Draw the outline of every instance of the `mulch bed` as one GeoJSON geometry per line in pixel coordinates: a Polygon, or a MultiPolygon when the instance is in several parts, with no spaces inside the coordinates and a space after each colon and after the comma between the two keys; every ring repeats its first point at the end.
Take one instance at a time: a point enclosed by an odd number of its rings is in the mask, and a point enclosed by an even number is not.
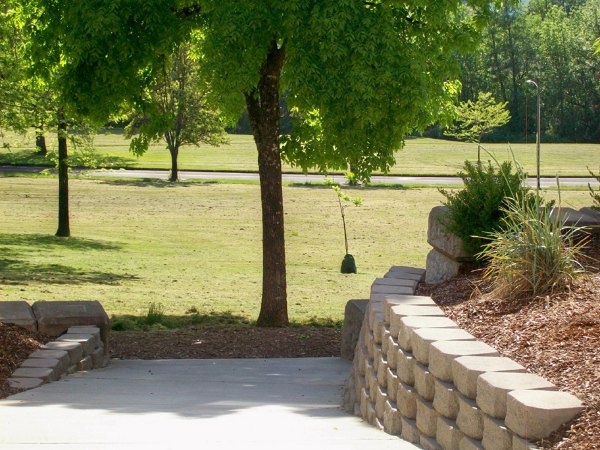
{"type": "Polygon", "coordinates": [[[191,328],[161,331],[125,331],[112,333],[110,347],[111,357],[125,359],[214,358],[274,358],[323,357],[340,356],[341,330],[332,328],[304,327],[272,328],[248,327],[227,327],[191,328]]]}
{"type": "Polygon", "coordinates": [[[42,345],[50,340],[48,336],[28,331],[17,325],[0,323],[0,399],[19,391],[20,390],[10,388],[6,380],[32,352],[36,350],[42,345]]]}
{"type": "Polygon", "coordinates": [[[502,354],[518,362],[528,370],[549,380],[563,390],[574,394],[584,402],[586,409],[580,417],[538,445],[542,448],[596,450],[600,448],[600,240],[596,238],[586,252],[594,259],[589,261],[586,274],[581,276],[568,291],[540,298],[501,300],[485,293],[488,287],[481,279],[480,273],[473,272],[438,285],[421,285],[417,294],[431,296],[444,311],[463,328],[481,340],[494,347],[502,354]]]}

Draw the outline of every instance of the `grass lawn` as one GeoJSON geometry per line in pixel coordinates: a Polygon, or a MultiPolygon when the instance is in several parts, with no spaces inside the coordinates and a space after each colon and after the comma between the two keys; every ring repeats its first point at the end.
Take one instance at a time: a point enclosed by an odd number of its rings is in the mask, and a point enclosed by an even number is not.
{"type": "MultiPolygon", "coordinates": [[[[405,148],[396,154],[397,163],[391,170],[391,174],[422,175],[455,175],[466,159],[476,160],[476,145],[429,138],[407,139],[405,148]]],[[[205,145],[198,148],[184,147],[180,153],[179,162],[180,170],[257,171],[257,155],[252,135],[230,135],[230,143],[217,148],[205,145]]],[[[589,176],[586,166],[597,172],[600,159],[600,144],[541,144],[541,170],[543,176],[589,176]]],[[[123,138],[121,133],[98,134],[94,140],[97,153],[103,156],[103,164],[116,167],[159,168],[166,169],[170,168],[169,154],[163,143],[153,144],[147,153],[139,159],[131,155],[128,150],[129,141],[123,138]]],[[[48,161],[32,155],[33,137],[20,138],[10,134],[7,139],[11,142],[11,150],[0,149],[0,164],[31,164],[48,163],[48,161]]],[[[536,171],[536,150],[535,143],[528,144],[515,144],[510,146],[516,158],[529,174],[534,176],[536,171]]],[[[512,159],[508,144],[483,144],[498,160],[512,159]]],[[[297,168],[285,166],[284,171],[299,172],[297,168]]],[[[51,148],[55,143],[52,136],[48,136],[48,143],[51,148]]],[[[483,151],[482,156],[483,160],[491,159],[483,151]]]]}
{"type": "MultiPolygon", "coordinates": [[[[53,237],[56,227],[56,178],[0,178],[0,300],[60,300],[99,299],[110,315],[145,316],[151,303],[162,304],[165,314],[174,318],[191,317],[187,312],[197,310],[197,317],[213,316],[221,320],[234,319],[255,320],[259,310],[261,287],[261,236],[259,187],[255,184],[147,183],[121,180],[115,181],[71,180],[72,238],[61,239],[53,237]]],[[[344,253],[342,226],[335,194],[327,187],[286,186],[284,190],[288,271],[288,300],[291,320],[300,323],[341,321],[346,300],[368,297],[370,284],[391,266],[403,264],[423,267],[429,247],[426,242],[427,216],[431,207],[440,204],[442,197],[435,189],[360,189],[365,205],[346,209],[351,252],[355,255],[359,271],[358,275],[341,275],[338,270],[344,253]]],[[[591,204],[586,191],[563,192],[563,200],[577,207],[591,204]]]]}

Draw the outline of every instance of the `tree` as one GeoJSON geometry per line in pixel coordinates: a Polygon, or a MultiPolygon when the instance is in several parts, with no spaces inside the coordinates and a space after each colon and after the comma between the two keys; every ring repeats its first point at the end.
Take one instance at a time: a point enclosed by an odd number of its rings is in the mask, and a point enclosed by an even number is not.
{"type": "Polygon", "coordinates": [[[481,140],[484,135],[499,127],[504,125],[510,121],[510,114],[507,108],[507,102],[501,103],[497,103],[490,93],[480,92],[476,101],[468,100],[459,104],[456,109],[456,119],[455,124],[446,131],[446,134],[468,142],[477,142],[477,162],[481,160],[480,156],[481,140]]]}
{"type": "Polygon", "coordinates": [[[40,56],[62,63],[62,88],[80,112],[106,118],[112,107],[126,99],[134,102],[157,69],[161,59],[196,30],[200,36],[194,50],[200,55],[203,71],[212,86],[211,97],[233,121],[247,107],[258,152],[263,226],[263,290],[258,325],[279,326],[288,323],[286,284],[283,199],[281,176],[282,154],[286,161],[304,168],[344,168],[350,160],[358,177],[367,179],[373,170],[387,171],[394,161],[393,152],[402,146],[404,135],[413,129],[422,129],[449,111],[448,105],[458,93],[455,84],[445,82],[455,74],[454,53],[474,45],[480,28],[491,13],[489,0],[466,0],[394,2],[343,0],[334,2],[261,0],[236,1],[142,0],[122,2],[99,0],[72,2],[65,0],[23,0],[40,56]],[[297,122],[290,137],[280,137],[280,92],[288,92],[288,102],[297,122]]]}
{"type": "Polygon", "coordinates": [[[137,155],[141,155],[147,150],[150,142],[164,139],[171,156],[171,169],[169,181],[178,181],[178,169],[177,160],[181,145],[206,143],[212,145],[218,145],[226,142],[222,122],[217,111],[211,108],[207,102],[208,85],[200,78],[197,63],[192,56],[188,45],[182,45],[171,55],[165,59],[162,69],[153,85],[148,91],[145,103],[136,110],[128,127],[128,137],[138,135],[131,140],[130,150],[137,155]]]}

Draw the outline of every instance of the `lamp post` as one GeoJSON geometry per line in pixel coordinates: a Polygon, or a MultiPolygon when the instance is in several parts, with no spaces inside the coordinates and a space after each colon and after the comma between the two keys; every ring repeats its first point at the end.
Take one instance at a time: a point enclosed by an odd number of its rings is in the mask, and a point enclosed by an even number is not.
{"type": "Polygon", "coordinates": [[[537,115],[536,137],[537,155],[537,190],[539,193],[540,187],[540,156],[541,122],[541,115],[540,96],[539,87],[537,83],[532,80],[527,79],[525,83],[534,85],[536,89],[537,101],[537,112],[536,117],[537,115]]]}

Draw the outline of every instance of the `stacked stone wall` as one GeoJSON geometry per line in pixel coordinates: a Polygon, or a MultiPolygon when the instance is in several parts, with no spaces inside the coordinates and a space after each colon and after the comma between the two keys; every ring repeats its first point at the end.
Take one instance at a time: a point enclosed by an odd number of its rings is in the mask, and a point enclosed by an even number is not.
{"type": "Polygon", "coordinates": [[[583,408],[581,402],[570,394],[558,391],[556,387],[539,376],[526,372],[524,368],[510,359],[500,356],[497,351],[458,327],[429,297],[414,296],[414,284],[408,282],[423,278],[424,270],[405,267],[393,267],[384,277],[374,282],[353,358],[352,371],[345,390],[345,407],[378,428],[428,449],[461,450],[474,449],[497,450],[535,449],[534,442],[543,438],[574,418],[583,408]],[[381,281],[387,279],[406,280],[412,292],[406,292],[406,283],[391,284],[381,281]],[[388,286],[398,286],[395,294],[388,286]]]}

